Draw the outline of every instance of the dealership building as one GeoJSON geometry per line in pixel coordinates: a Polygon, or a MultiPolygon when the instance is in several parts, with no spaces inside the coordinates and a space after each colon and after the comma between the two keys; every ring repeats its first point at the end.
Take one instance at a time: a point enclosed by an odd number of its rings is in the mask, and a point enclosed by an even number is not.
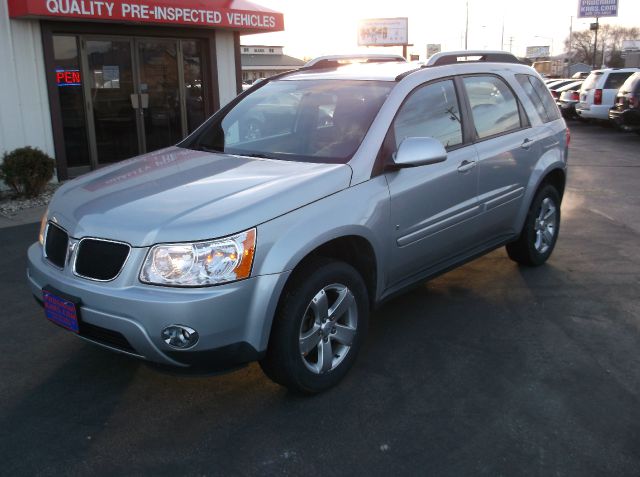
{"type": "Polygon", "coordinates": [[[64,180],[108,164],[174,144],[201,124],[205,118],[236,96],[241,89],[242,80],[240,35],[284,30],[283,14],[243,0],[0,0],[0,81],[4,86],[0,91],[0,154],[24,146],[37,147],[55,158],[58,178],[64,180]]]}

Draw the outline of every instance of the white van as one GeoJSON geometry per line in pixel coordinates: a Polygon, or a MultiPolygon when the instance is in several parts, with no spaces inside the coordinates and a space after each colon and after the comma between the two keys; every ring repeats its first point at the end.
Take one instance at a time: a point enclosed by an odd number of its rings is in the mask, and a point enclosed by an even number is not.
{"type": "Polygon", "coordinates": [[[620,87],[631,74],[640,71],[640,68],[607,68],[609,69],[593,70],[581,86],[579,102],[576,106],[576,112],[579,117],[587,119],[609,120],[609,110],[614,104],[617,92],[620,87]]]}

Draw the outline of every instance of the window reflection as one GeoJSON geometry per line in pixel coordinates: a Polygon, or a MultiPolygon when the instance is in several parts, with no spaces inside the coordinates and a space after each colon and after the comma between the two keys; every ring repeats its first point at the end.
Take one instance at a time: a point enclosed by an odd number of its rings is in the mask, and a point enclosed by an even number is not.
{"type": "Polygon", "coordinates": [[[199,41],[193,40],[182,40],[182,47],[184,62],[185,95],[188,133],[194,131],[205,119],[204,94],[203,88],[202,73],[201,46],[199,41]]]}

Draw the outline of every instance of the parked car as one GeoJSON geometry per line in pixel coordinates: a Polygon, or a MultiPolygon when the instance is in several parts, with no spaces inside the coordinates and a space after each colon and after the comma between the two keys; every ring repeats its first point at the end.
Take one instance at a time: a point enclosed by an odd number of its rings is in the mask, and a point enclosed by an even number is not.
{"type": "Polygon", "coordinates": [[[566,79],[557,79],[551,82],[546,83],[546,85],[549,89],[554,88],[558,88],[564,86],[568,84],[577,81],[574,79],[568,79],[564,78],[566,79]]]}
{"type": "Polygon", "coordinates": [[[629,131],[634,131],[640,134],[640,71],[628,77],[619,90],[616,97],[616,101],[613,108],[609,112],[609,117],[619,128],[629,131]]]}
{"type": "Polygon", "coordinates": [[[549,88],[553,98],[557,100],[564,91],[569,90],[574,90],[578,89],[579,90],[584,80],[574,80],[570,82],[559,86],[553,86],[549,88]]]}
{"type": "Polygon", "coordinates": [[[609,109],[613,107],[616,96],[618,90],[629,76],[636,72],[640,71],[640,68],[607,68],[609,69],[595,70],[585,79],[580,90],[580,99],[579,103],[576,107],[576,112],[582,119],[591,119],[609,121],[609,109]]]}
{"type": "Polygon", "coordinates": [[[182,370],[220,369],[258,360],[268,377],[296,392],[317,393],[336,385],[351,368],[364,341],[371,309],[410,287],[504,245],[510,258],[521,265],[538,266],[548,261],[558,237],[570,134],[539,74],[506,52],[462,52],[436,53],[422,69],[403,61],[330,67],[314,66],[268,78],[231,101],[180,144],[101,169],[66,183],[57,190],[42,221],[39,240],[28,249],[28,283],[49,320],[89,341],[119,352],[182,370]],[[279,106],[269,120],[282,124],[247,137],[241,134],[243,121],[270,106],[279,106]],[[464,61],[471,53],[479,59],[464,61]]]}
{"type": "Polygon", "coordinates": [[[576,113],[575,108],[579,101],[579,90],[568,89],[562,92],[559,98],[555,101],[562,114],[564,118],[569,119],[577,117],[576,113]]]}
{"type": "Polygon", "coordinates": [[[575,72],[571,77],[571,78],[578,79],[585,79],[589,76],[590,72],[575,72]]]}

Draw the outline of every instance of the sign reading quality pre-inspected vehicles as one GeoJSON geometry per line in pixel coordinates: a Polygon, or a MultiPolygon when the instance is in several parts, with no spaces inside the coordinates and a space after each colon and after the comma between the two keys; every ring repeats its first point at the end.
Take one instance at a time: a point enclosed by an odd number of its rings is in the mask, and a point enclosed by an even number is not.
{"type": "Polygon", "coordinates": [[[579,0],[578,16],[579,18],[590,17],[605,17],[618,16],[618,0],[579,0]]]}

